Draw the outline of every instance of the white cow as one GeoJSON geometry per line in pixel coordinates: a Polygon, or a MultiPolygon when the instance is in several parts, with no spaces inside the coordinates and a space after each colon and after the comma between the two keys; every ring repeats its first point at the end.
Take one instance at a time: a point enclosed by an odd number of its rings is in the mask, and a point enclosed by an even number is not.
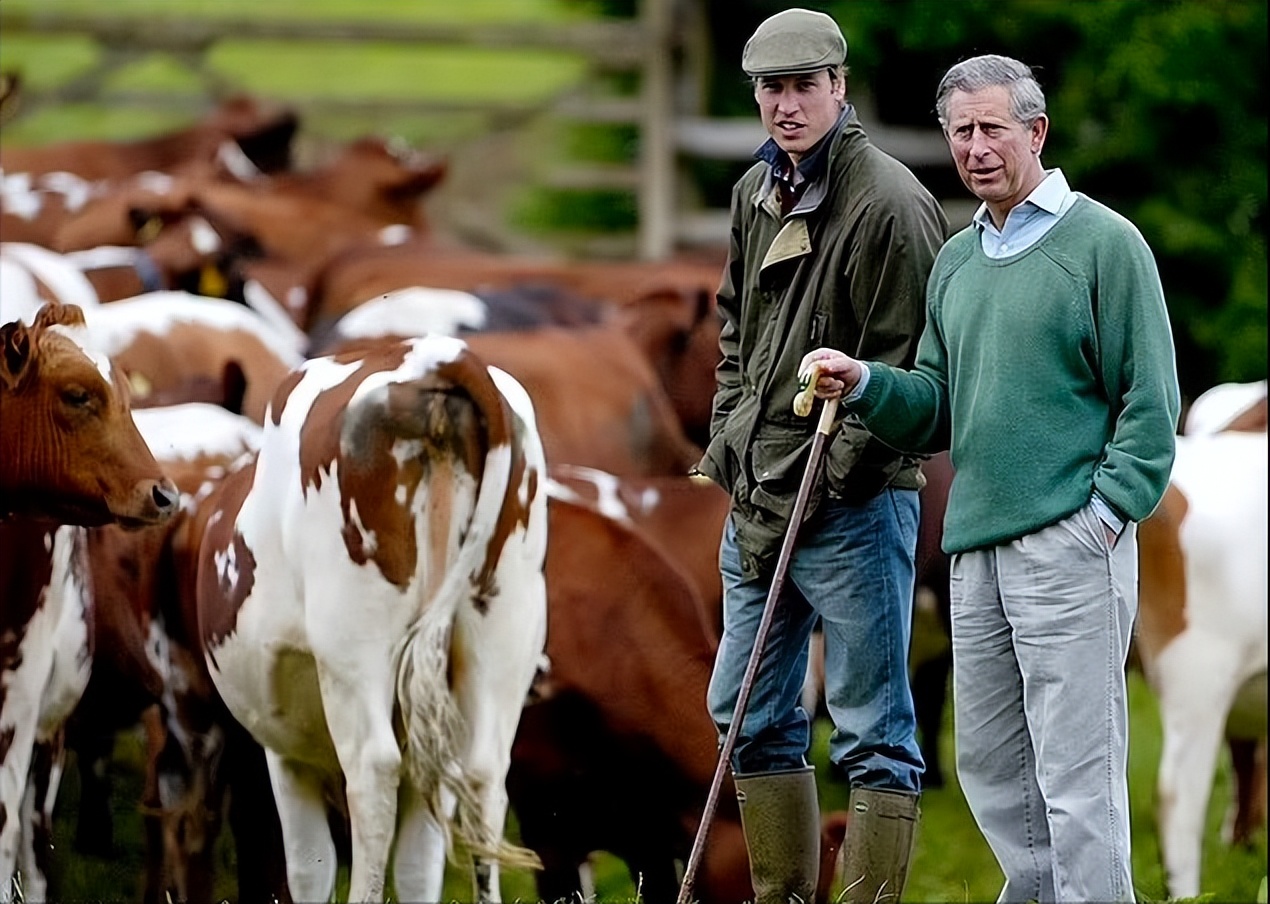
{"type": "Polygon", "coordinates": [[[208,527],[201,543],[198,593],[201,630],[213,681],[231,712],[264,746],[282,827],[290,892],[297,901],[329,900],[336,876],[335,847],[326,821],[328,800],[346,805],[352,841],[350,900],[382,900],[391,857],[399,900],[439,901],[449,834],[455,831],[476,858],[477,896],[499,901],[498,863],[534,863],[533,855],[501,840],[508,801],[504,785],[519,715],[545,646],[546,483],[542,449],[528,397],[515,381],[478,361],[458,339],[432,336],[383,345],[370,353],[309,360],[275,397],[255,464],[227,478],[199,510],[208,527]]]}
{"type": "MultiPolygon", "coordinates": [[[[1232,710],[1243,711],[1239,695],[1259,691],[1264,701],[1267,660],[1267,436],[1262,432],[1229,431],[1180,436],[1170,488],[1157,511],[1140,526],[1141,590],[1137,640],[1147,678],[1158,696],[1164,735],[1158,782],[1161,845],[1170,896],[1191,897],[1199,894],[1201,849],[1205,815],[1216,765],[1232,710]]],[[[1211,418],[1202,409],[1194,420],[1220,430],[1238,411],[1211,418]]],[[[1265,738],[1264,702],[1259,726],[1253,729],[1265,738]]]]}

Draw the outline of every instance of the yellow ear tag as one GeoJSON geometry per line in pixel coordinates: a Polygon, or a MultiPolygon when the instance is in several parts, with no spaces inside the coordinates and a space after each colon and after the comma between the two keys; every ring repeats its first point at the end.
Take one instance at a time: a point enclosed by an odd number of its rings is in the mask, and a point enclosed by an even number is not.
{"type": "Polygon", "coordinates": [[[198,289],[199,294],[205,297],[224,298],[227,292],[228,286],[227,280],[214,264],[208,262],[201,268],[198,289]]]}
{"type": "Polygon", "coordinates": [[[152,385],[149,379],[143,374],[136,371],[128,373],[128,381],[132,397],[139,400],[147,398],[151,393],[152,389],[152,385]]]}
{"type": "Polygon", "coordinates": [[[137,230],[136,239],[138,245],[143,246],[148,244],[157,238],[163,227],[163,221],[157,216],[152,216],[137,230]]]}

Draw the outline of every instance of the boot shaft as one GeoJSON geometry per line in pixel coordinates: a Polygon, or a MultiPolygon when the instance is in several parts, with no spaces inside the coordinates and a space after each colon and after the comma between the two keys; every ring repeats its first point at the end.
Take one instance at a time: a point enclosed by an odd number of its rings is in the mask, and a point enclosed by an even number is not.
{"type": "Polygon", "coordinates": [[[813,900],[819,874],[820,842],[818,797],[813,768],[809,766],[802,769],[734,776],[749,859],[756,904],[809,904],[813,900]]]}
{"type": "Polygon", "coordinates": [[[916,835],[916,826],[920,816],[919,795],[913,792],[856,787],[852,789],[849,801],[850,820],[847,829],[843,855],[843,893],[839,899],[846,904],[898,904],[906,883],[916,835]]]}

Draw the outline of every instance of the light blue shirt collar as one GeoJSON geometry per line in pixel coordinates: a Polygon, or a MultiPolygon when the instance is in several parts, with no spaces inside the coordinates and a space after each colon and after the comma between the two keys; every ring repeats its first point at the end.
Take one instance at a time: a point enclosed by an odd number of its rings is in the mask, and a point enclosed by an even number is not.
{"type": "Polygon", "coordinates": [[[989,257],[1000,258],[1019,253],[1039,240],[1075,202],[1077,196],[1070,188],[1060,169],[1049,170],[1041,183],[1019,204],[1010,211],[1001,230],[997,230],[985,204],[981,204],[971,220],[980,233],[983,250],[989,257]]]}

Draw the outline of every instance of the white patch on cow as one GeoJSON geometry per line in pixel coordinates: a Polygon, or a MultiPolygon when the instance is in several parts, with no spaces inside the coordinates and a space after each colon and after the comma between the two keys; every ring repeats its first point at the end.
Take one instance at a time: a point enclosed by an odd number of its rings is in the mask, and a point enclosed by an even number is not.
{"type": "MultiPolygon", "coordinates": [[[[574,465],[557,465],[556,470],[562,475],[567,475],[590,484],[594,488],[595,500],[589,500],[574,491],[568,491],[575,501],[580,501],[595,508],[602,514],[614,520],[628,522],[632,521],[632,515],[620,496],[620,478],[608,472],[584,466],[574,465]]],[[[565,490],[564,486],[553,481],[551,487],[565,490]]]]}
{"type": "Polygon", "coordinates": [[[11,192],[17,194],[33,191],[33,183],[31,174],[27,172],[7,173],[0,170],[0,192],[7,193],[11,192]]]}
{"type": "Polygon", "coordinates": [[[11,175],[4,175],[0,181],[0,198],[4,212],[27,221],[35,220],[43,210],[46,194],[33,190],[29,173],[20,173],[11,175]]]}
{"type": "Polygon", "coordinates": [[[206,403],[187,403],[178,405],[135,410],[132,415],[143,438],[158,460],[165,462],[189,461],[204,456],[231,458],[259,448],[262,428],[247,417],[230,412],[219,406],[206,403]]]}
{"type": "Polygon", "coordinates": [[[1216,433],[1222,430],[1237,416],[1267,395],[1267,380],[1245,383],[1230,383],[1217,385],[1204,392],[1192,404],[1185,419],[1184,434],[1192,436],[1216,433]]]}
{"type": "Polygon", "coordinates": [[[409,287],[396,290],[358,305],[340,318],[335,327],[337,335],[347,338],[371,338],[383,336],[416,336],[424,334],[454,335],[463,330],[481,330],[488,320],[488,309],[483,301],[471,293],[456,290],[418,287],[409,287]]]}
{"type": "Polygon", "coordinates": [[[72,326],[58,323],[49,326],[47,331],[62,335],[69,339],[78,346],[91,361],[108,384],[112,382],[112,365],[109,357],[98,350],[94,345],[90,335],[86,328],[81,326],[72,326]]]}
{"type": "Polygon", "coordinates": [[[244,332],[254,336],[281,360],[294,367],[304,360],[293,333],[277,330],[273,324],[252,310],[234,302],[197,296],[183,291],[157,291],[85,310],[85,319],[93,347],[107,355],[115,355],[130,345],[140,333],[148,333],[163,338],[178,325],[205,325],[218,330],[244,332]]]}
{"type": "Polygon", "coordinates": [[[176,185],[176,179],[168,173],[158,171],[148,170],[140,173],[132,178],[132,184],[143,190],[162,195],[170,193],[176,185]]]}
{"type": "Polygon", "coordinates": [[[383,246],[394,246],[403,244],[411,240],[414,235],[413,230],[409,226],[402,224],[393,224],[383,227],[378,234],[378,243],[383,246]]]}
{"type": "Polygon", "coordinates": [[[399,467],[410,461],[419,457],[423,450],[423,441],[414,439],[406,440],[398,438],[393,444],[391,452],[399,467]]]}
{"type": "Polygon", "coordinates": [[[367,529],[361,519],[356,500],[350,501],[348,520],[350,524],[360,535],[364,554],[369,557],[374,555],[378,548],[378,542],[375,532],[367,529]]]}
{"type": "Polygon", "coordinates": [[[264,176],[257,166],[244,152],[236,141],[224,141],[218,147],[216,157],[234,177],[243,182],[250,182],[264,176]]]}
{"type": "Polygon", "coordinates": [[[214,553],[213,559],[218,577],[228,586],[233,587],[237,586],[239,574],[238,569],[236,547],[231,543],[224,548],[214,553]]]}
{"type": "Polygon", "coordinates": [[[243,289],[244,299],[248,307],[259,315],[281,335],[287,337],[293,351],[303,352],[308,344],[308,337],[297,325],[288,312],[258,280],[250,279],[245,282],[243,289]]]}
{"type": "Polygon", "coordinates": [[[207,220],[199,216],[189,218],[190,236],[193,247],[198,254],[207,257],[216,253],[222,248],[222,241],[220,236],[207,220]]]}
{"type": "Polygon", "coordinates": [[[100,246],[90,249],[67,252],[63,257],[82,271],[119,267],[134,267],[143,252],[140,248],[128,246],[100,246]]]}
{"type": "Polygon", "coordinates": [[[20,310],[31,307],[37,308],[43,303],[36,288],[36,282],[43,283],[61,303],[76,304],[85,309],[100,305],[96,291],[85,275],[63,255],[30,243],[6,242],[0,244],[0,261],[27,272],[25,291],[12,274],[6,275],[0,300],[0,310],[4,316],[3,323],[20,317],[9,317],[11,306],[20,310]],[[19,292],[18,297],[6,297],[12,292],[19,292]]]}
{"type": "MultiPolygon", "coordinates": [[[[294,312],[302,312],[308,307],[308,294],[306,288],[299,286],[293,286],[286,292],[286,304],[289,309],[294,312]]],[[[249,281],[247,285],[252,285],[255,281],[249,281]]]]}
{"type": "Polygon", "coordinates": [[[45,174],[38,179],[40,187],[61,195],[63,200],[63,206],[70,212],[75,212],[83,208],[92,197],[100,193],[98,185],[72,173],[59,171],[45,174]]]}

